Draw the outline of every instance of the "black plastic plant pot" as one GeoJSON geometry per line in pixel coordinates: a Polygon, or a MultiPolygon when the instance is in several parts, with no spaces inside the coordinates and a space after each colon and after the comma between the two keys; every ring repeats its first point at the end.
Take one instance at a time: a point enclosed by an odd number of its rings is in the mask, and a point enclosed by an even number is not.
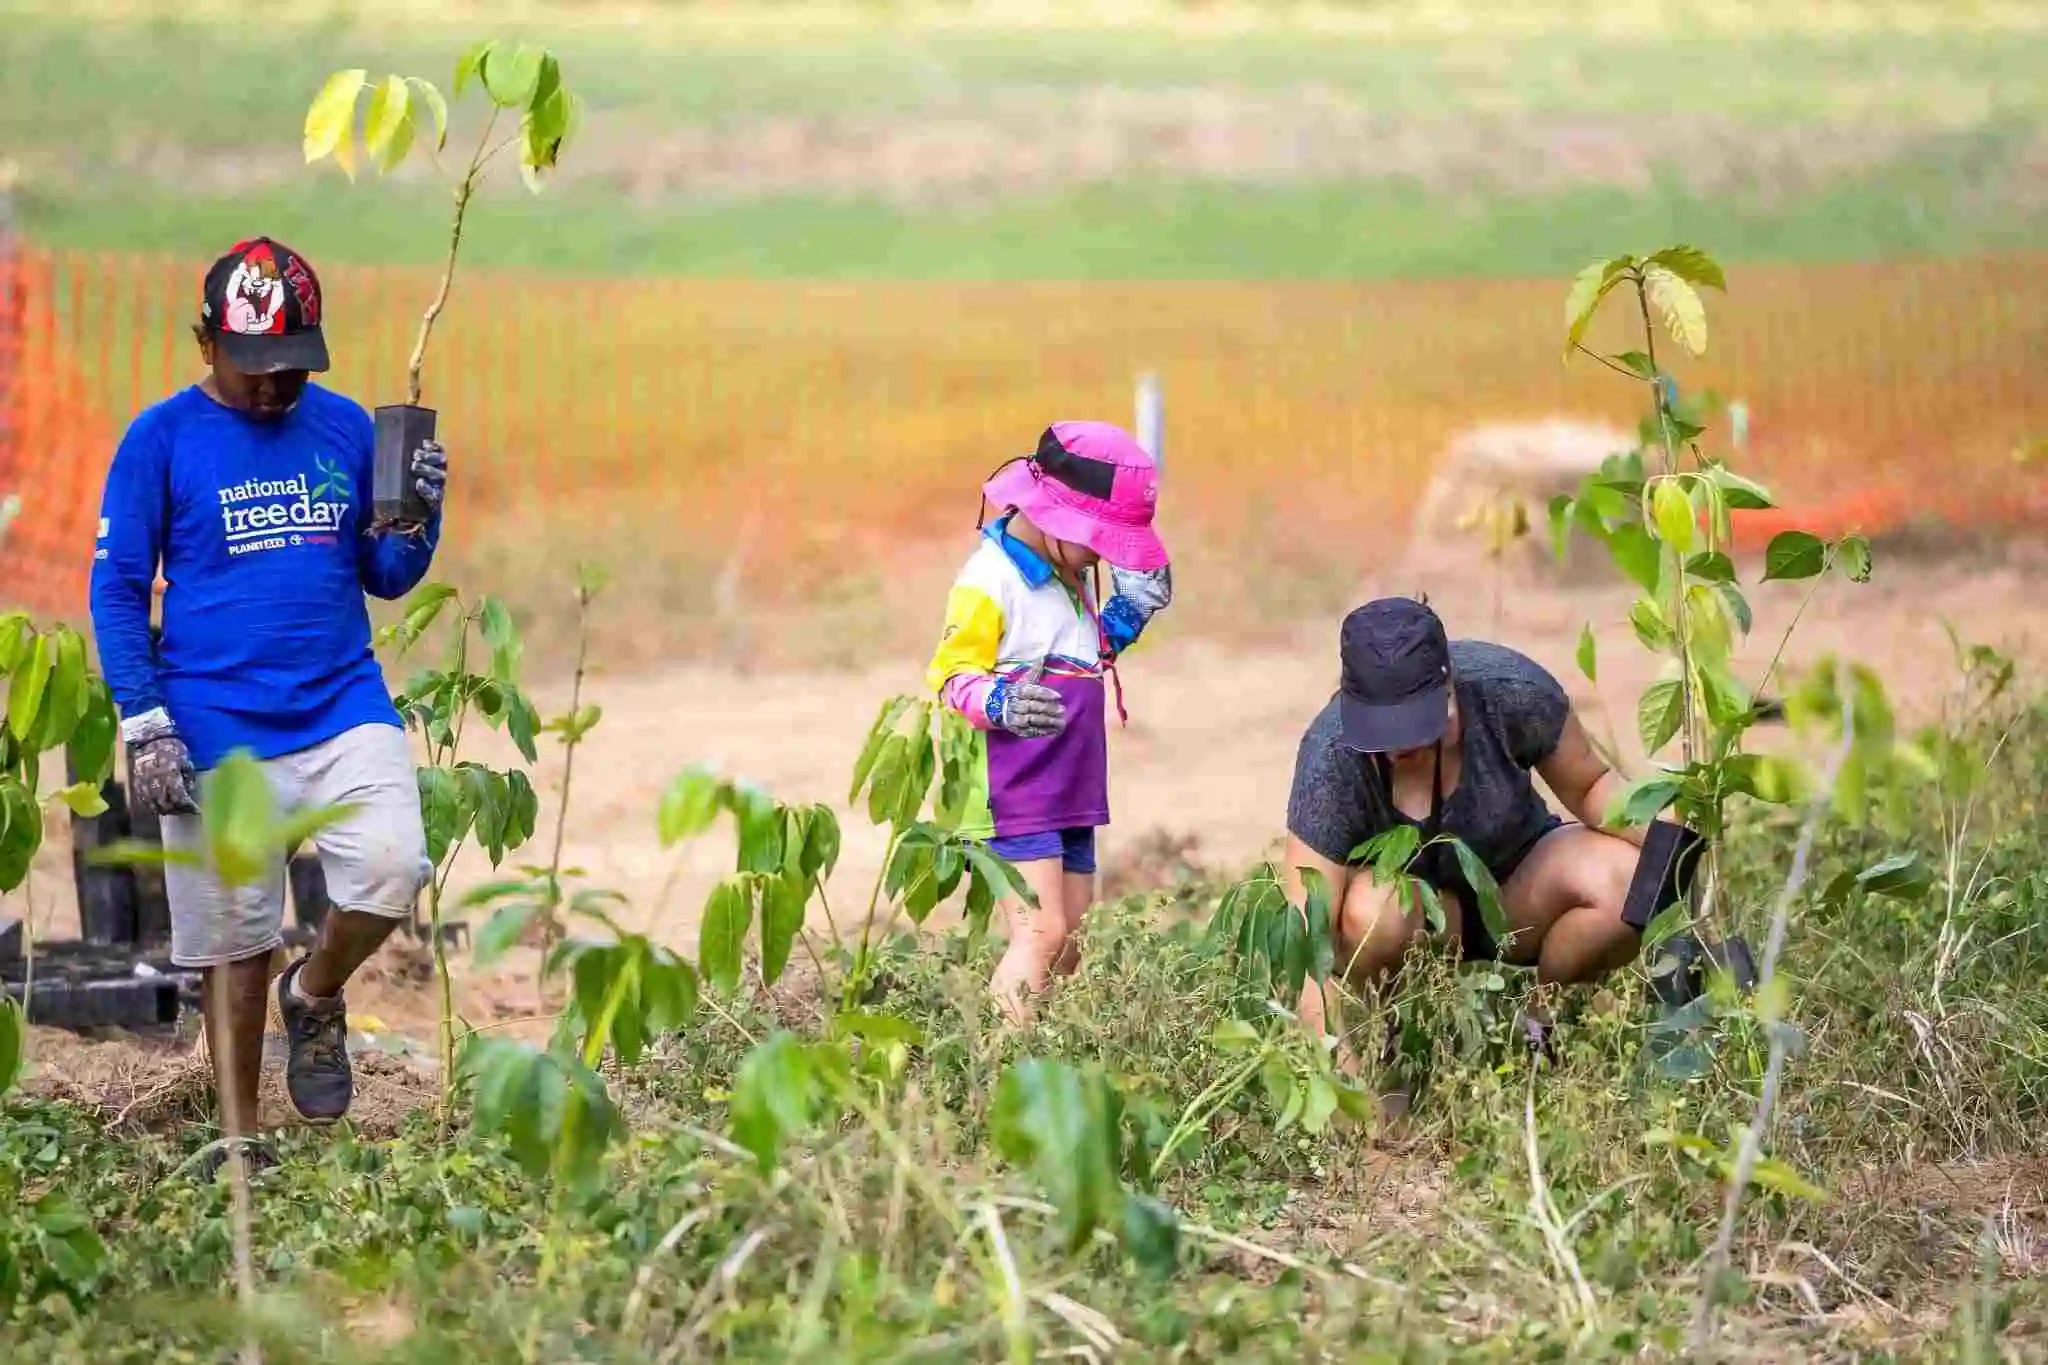
{"type": "Polygon", "coordinates": [[[373,529],[422,526],[430,517],[431,508],[419,495],[410,465],[414,453],[422,443],[435,439],[437,413],[432,409],[405,403],[377,407],[374,420],[373,529]]]}
{"type": "Polygon", "coordinates": [[[1646,930],[1656,915],[1690,894],[1704,840],[1698,832],[1674,822],[1659,820],[1648,825],[1638,864],[1625,899],[1621,917],[1624,923],[1640,932],[1646,930]]]}

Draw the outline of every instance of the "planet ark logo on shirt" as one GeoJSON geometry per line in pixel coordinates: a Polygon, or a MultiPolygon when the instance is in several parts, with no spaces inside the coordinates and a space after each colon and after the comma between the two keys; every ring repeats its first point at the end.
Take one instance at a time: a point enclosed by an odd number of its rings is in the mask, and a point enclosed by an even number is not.
{"type": "MultiPolygon", "coordinates": [[[[333,543],[350,507],[349,501],[315,500],[306,473],[282,480],[252,480],[218,491],[224,534],[230,556],[314,543],[333,543]]],[[[338,488],[330,478],[316,491],[346,495],[351,491],[343,480],[338,488]]]]}

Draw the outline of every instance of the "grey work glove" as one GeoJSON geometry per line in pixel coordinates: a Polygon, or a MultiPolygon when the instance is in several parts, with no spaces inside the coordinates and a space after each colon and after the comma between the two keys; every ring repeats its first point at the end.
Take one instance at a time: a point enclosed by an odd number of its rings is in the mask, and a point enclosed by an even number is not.
{"type": "Polygon", "coordinates": [[[444,502],[448,472],[448,464],[445,450],[438,442],[430,440],[422,443],[415,451],[410,462],[410,471],[414,479],[415,492],[433,509],[439,510],[444,502]]]}
{"type": "Polygon", "coordinates": [[[1137,610],[1142,620],[1148,621],[1154,614],[1170,605],[1173,595],[1171,566],[1165,566],[1157,570],[1139,571],[1111,567],[1111,581],[1114,594],[1123,598],[1137,610]]]}
{"type": "Polygon", "coordinates": [[[1033,739],[1050,738],[1063,732],[1067,722],[1064,701],[1055,690],[1036,682],[1020,679],[998,681],[989,694],[987,715],[993,726],[1020,738],[1033,739]]]}
{"type": "Polygon", "coordinates": [[[163,710],[157,709],[123,723],[123,733],[129,749],[129,771],[132,799],[139,808],[156,815],[190,814],[196,811],[197,776],[188,749],[163,710]]]}

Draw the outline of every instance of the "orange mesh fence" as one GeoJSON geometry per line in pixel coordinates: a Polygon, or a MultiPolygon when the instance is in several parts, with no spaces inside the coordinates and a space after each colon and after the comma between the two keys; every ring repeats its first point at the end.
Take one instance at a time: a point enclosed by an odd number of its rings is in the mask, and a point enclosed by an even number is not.
{"type": "MultiPolygon", "coordinates": [[[[1458,432],[1488,421],[1577,416],[1632,426],[1641,392],[1587,360],[1559,364],[1563,280],[1236,284],[827,283],[604,279],[481,268],[463,271],[428,352],[425,389],[454,462],[449,540],[512,536],[539,557],[667,552],[714,564],[742,539],[778,554],[790,590],[827,580],[852,552],[958,531],[973,522],[977,480],[1056,417],[1130,417],[1134,376],[1156,371],[1166,391],[1167,516],[1174,529],[1286,555],[1291,545],[1318,544],[1366,563],[1397,548],[1434,462],[1458,432]]],[[[1948,262],[1741,269],[1709,304],[1713,333],[1705,360],[1671,365],[1687,385],[1743,401],[1749,412],[1747,466],[1773,483],[1792,516],[1820,531],[1881,530],[1918,516],[1999,529],[2048,513],[2042,471],[2017,465],[2012,452],[2048,428],[2048,254],[1948,262]]],[[[136,411],[199,374],[189,333],[203,261],[26,252],[0,265],[0,492],[19,491],[25,507],[0,555],[0,596],[48,613],[81,613],[101,479],[121,430],[136,411]]],[[[323,273],[334,386],[371,406],[400,399],[415,326],[438,278],[428,269],[342,266],[323,273]]],[[[1609,351],[1637,344],[1616,309],[1591,340],[1609,351]]]]}

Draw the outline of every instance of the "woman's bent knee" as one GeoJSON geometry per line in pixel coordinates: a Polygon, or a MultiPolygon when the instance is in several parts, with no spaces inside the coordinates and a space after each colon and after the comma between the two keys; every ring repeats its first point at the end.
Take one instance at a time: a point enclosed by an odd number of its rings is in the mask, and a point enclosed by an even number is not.
{"type": "Polygon", "coordinates": [[[1353,879],[1337,917],[1336,931],[1339,972],[1371,978],[1381,976],[1397,967],[1422,926],[1421,913],[1406,907],[1396,887],[1380,886],[1366,874],[1353,879]]]}

